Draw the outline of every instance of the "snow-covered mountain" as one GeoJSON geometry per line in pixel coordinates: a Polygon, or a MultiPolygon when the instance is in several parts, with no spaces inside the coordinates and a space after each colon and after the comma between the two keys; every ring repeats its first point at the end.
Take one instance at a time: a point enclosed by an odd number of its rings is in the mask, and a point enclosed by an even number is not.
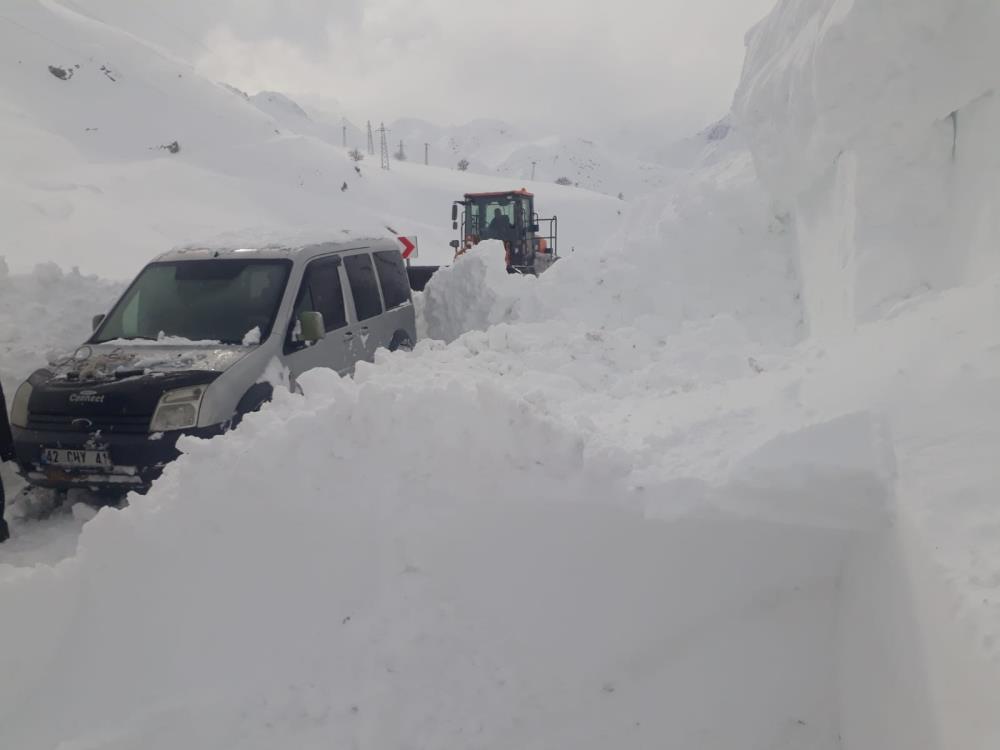
{"type": "MultiPolygon", "coordinates": [[[[384,122],[389,132],[390,153],[396,153],[402,140],[409,162],[423,163],[426,143],[430,165],[455,169],[460,160],[468,160],[471,173],[505,176],[523,182],[535,174],[536,181],[551,183],[561,178],[572,185],[616,197],[620,192],[629,199],[671,183],[678,174],[654,155],[658,148],[670,145],[665,138],[647,159],[642,145],[657,140],[649,134],[638,135],[623,131],[599,140],[583,138],[570,134],[530,133],[512,123],[497,120],[475,119],[456,125],[434,124],[410,118],[384,122]]],[[[172,14],[163,14],[151,5],[113,0],[60,0],[49,7],[59,14],[71,13],[88,21],[91,28],[112,28],[194,76],[194,62],[208,51],[203,42],[172,14]]],[[[248,97],[255,106],[281,125],[284,132],[312,136],[338,147],[343,145],[346,123],[348,147],[367,151],[367,123],[345,117],[345,107],[338,101],[313,95],[262,91],[248,97]]],[[[17,20],[22,0],[13,7],[11,33],[26,27],[31,38],[32,19],[17,20]]],[[[208,4],[198,12],[203,18],[212,18],[222,10],[208,4]]],[[[373,127],[377,129],[384,118],[371,112],[373,127]]],[[[55,39],[57,45],[70,41],[55,39]]]]}
{"type": "Polygon", "coordinates": [[[315,137],[332,145],[344,147],[353,148],[366,150],[366,133],[345,118],[335,120],[333,116],[326,116],[308,113],[303,107],[284,94],[264,91],[247,97],[256,107],[269,116],[285,130],[291,133],[315,137]]]}
{"type": "MultiPolygon", "coordinates": [[[[383,232],[385,226],[420,237],[423,260],[432,263],[451,260],[450,203],[467,191],[525,187],[525,181],[459,173],[455,169],[396,163],[385,173],[370,159],[355,166],[343,148],[341,126],[313,116],[285,97],[268,92],[253,97],[202,77],[190,66],[133,34],[79,12],[77,3],[22,1],[5,8],[0,37],[8,53],[0,63],[4,94],[0,114],[0,157],[5,167],[0,177],[0,220],[6,228],[1,254],[14,271],[50,260],[113,278],[129,277],[146,259],[172,245],[247,227],[312,227],[383,232]]],[[[598,248],[613,231],[621,204],[613,199],[540,181],[533,185],[541,211],[562,216],[566,247],[598,248]]]]}
{"type": "Polygon", "coordinates": [[[532,180],[551,182],[559,180],[571,185],[614,196],[634,197],[665,185],[676,176],[676,172],[658,163],[638,160],[592,140],[555,135],[531,136],[502,121],[476,120],[460,127],[443,128],[415,121],[396,122],[393,126],[395,144],[400,138],[415,147],[413,152],[422,156],[422,144],[427,143],[430,157],[455,165],[464,160],[468,161],[470,171],[507,176],[519,181],[532,180]]]}
{"type": "MultiPolygon", "coordinates": [[[[428,164],[457,169],[462,161],[470,173],[507,176],[519,182],[530,181],[553,183],[560,180],[570,185],[617,197],[619,193],[630,198],[667,185],[678,176],[677,166],[691,167],[697,162],[696,155],[682,166],[653,160],[641,160],[594,141],[572,136],[530,134],[512,124],[499,120],[477,119],[459,126],[443,126],[412,118],[407,118],[385,123],[390,153],[396,155],[401,143],[408,161],[423,163],[426,154],[428,164]]],[[[348,122],[348,146],[365,151],[367,147],[367,132],[348,122]]],[[[300,128],[302,132],[315,133],[315,123],[288,117],[285,122],[290,129],[300,128]]],[[[321,137],[340,145],[344,139],[340,126],[327,125],[328,129],[321,137]]],[[[328,123],[345,121],[336,115],[314,109],[312,119],[328,123]]],[[[278,94],[260,94],[285,103],[284,110],[302,110],[291,98],[278,94]]],[[[376,130],[382,122],[376,120],[373,125],[376,130]]]]}

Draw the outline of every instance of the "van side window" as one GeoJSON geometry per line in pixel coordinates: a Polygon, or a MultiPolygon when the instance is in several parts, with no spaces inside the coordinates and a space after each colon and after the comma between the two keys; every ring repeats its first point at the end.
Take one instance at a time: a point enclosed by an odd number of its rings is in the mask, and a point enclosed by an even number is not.
{"type": "Polygon", "coordinates": [[[364,253],[344,258],[344,262],[354,298],[358,321],[363,321],[378,315],[382,313],[382,304],[373,266],[370,255],[364,253]]]}
{"type": "Polygon", "coordinates": [[[391,309],[410,301],[410,285],[405,265],[399,252],[394,250],[375,252],[374,255],[375,264],[381,286],[386,308],[391,309]]]}
{"type": "Polygon", "coordinates": [[[336,258],[316,260],[307,267],[296,304],[293,325],[302,312],[319,312],[323,315],[326,332],[332,331],[347,325],[344,296],[336,258]]]}

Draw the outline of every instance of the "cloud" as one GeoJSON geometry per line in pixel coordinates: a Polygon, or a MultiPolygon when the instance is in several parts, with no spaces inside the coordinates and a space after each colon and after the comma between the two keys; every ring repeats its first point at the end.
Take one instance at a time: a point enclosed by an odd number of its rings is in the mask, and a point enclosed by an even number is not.
{"type": "MultiPolygon", "coordinates": [[[[250,91],[270,89],[343,101],[355,119],[389,120],[401,116],[421,117],[449,125],[480,117],[500,118],[555,130],[589,132],[632,122],[660,122],[682,133],[726,112],[742,65],[744,32],[769,10],[775,0],[617,0],[597,5],[571,0],[511,0],[489,4],[472,0],[176,0],[168,4],[127,0],[171,19],[199,38],[192,55],[206,74],[250,91]]],[[[92,3],[121,3],[126,0],[88,0],[92,3]]]]}

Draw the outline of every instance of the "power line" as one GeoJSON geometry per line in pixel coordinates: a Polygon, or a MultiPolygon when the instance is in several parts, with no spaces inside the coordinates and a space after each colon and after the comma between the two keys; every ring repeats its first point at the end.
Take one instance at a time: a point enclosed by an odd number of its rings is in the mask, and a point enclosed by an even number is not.
{"type": "Polygon", "coordinates": [[[370,119],[367,122],[367,141],[368,153],[370,156],[374,156],[375,152],[373,133],[372,125],[370,119]]]}
{"type": "Polygon", "coordinates": [[[390,170],[390,163],[387,137],[389,132],[382,122],[378,131],[380,135],[381,155],[381,166],[383,170],[390,170]]]}

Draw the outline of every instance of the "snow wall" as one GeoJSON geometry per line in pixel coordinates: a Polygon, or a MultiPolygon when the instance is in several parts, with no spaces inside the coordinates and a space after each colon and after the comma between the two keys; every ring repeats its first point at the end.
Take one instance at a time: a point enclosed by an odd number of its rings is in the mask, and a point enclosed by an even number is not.
{"type": "Polygon", "coordinates": [[[884,315],[894,304],[918,294],[964,284],[1000,269],[1000,218],[995,210],[1000,194],[1000,155],[995,142],[1000,119],[1000,51],[995,43],[1000,33],[1000,6],[989,0],[782,0],[774,12],[748,35],[748,54],[734,109],[737,121],[749,142],[760,177],[794,220],[806,316],[813,334],[835,333],[884,315]]]}
{"type": "MultiPolygon", "coordinates": [[[[971,284],[1000,270],[1000,219],[996,210],[1000,194],[1000,151],[995,144],[1000,121],[1000,47],[1000,5],[989,0],[785,0],[747,36],[748,56],[734,106],[735,119],[749,143],[758,174],[792,224],[807,329],[815,337],[837,336],[896,312],[901,303],[927,293],[971,284]]],[[[1000,685],[996,664],[987,658],[993,636],[986,636],[984,651],[959,603],[952,575],[934,563],[936,545],[902,516],[891,530],[859,552],[845,572],[843,586],[850,653],[842,662],[842,740],[847,748],[988,748],[999,744],[993,702],[1000,685]]],[[[898,497],[897,504],[904,510],[913,498],[898,497]]]]}

